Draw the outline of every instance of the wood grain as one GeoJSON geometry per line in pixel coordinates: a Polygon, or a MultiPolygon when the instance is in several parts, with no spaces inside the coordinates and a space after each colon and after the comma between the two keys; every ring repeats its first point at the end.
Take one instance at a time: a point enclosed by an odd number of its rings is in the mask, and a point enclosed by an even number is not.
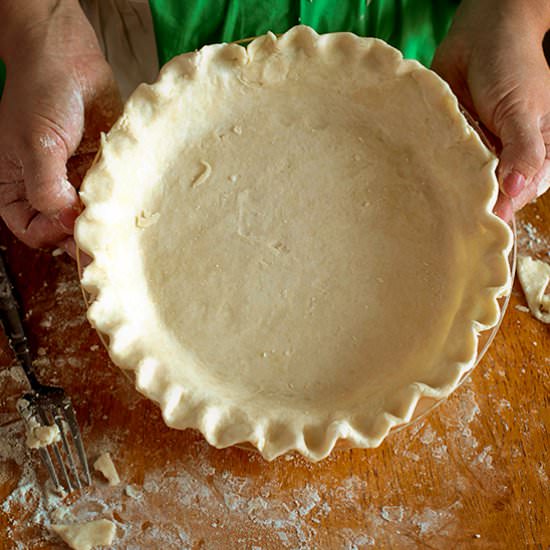
{"type": "MultiPolygon", "coordinates": [[[[75,267],[70,259],[43,251],[32,251],[15,242],[3,227],[0,233],[24,303],[39,375],[46,382],[64,386],[73,398],[91,459],[110,450],[124,483],[110,488],[97,476],[95,486],[61,501],[41,493],[44,475],[36,456],[23,450],[21,425],[13,407],[23,388],[4,338],[0,343],[0,549],[56,549],[64,546],[48,532],[48,512],[68,509],[77,520],[108,516],[117,522],[116,548],[268,549],[289,548],[353,549],[358,548],[548,548],[550,544],[550,435],[550,347],[549,328],[514,306],[526,304],[517,282],[503,325],[485,358],[464,385],[425,419],[390,437],[376,450],[339,451],[320,464],[311,464],[296,456],[282,457],[269,464],[255,454],[237,449],[213,450],[195,431],[176,431],[166,428],[155,405],[140,397],[117,368],[111,365],[96,335],[86,323],[75,267]],[[130,483],[132,497],[124,491],[130,483]]],[[[550,239],[550,193],[519,216],[520,250],[547,258],[550,239]]]]}

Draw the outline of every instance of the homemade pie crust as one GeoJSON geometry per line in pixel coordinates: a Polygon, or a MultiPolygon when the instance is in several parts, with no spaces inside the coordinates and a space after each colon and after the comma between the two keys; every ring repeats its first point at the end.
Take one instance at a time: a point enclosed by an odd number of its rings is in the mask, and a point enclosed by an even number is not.
{"type": "Polygon", "coordinates": [[[134,373],[137,389],[160,405],[166,424],[176,428],[197,428],[216,448],[249,442],[268,460],[294,449],[313,461],[326,457],[339,439],[353,447],[376,447],[393,426],[409,421],[421,396],[438,399],[450,394],[475,361],[479,332],[495,325],[499,317],[498,298],[510,290],[511,230],[491,212],[499,190],[494,172],[497,161],[465,119],[449,87],[438,76],[381,41],[345,33],[321,35],[301,25],[278,38],[271,33],[253,40],[246,48],[236,44],[212,45],[174,59],[163,68],[156,84],[139,86],[127,103],[122,117],[102,140],[102,148],[81,189],[85,208],[76,225],[78,247],[94,258],[83,274],[82,285],[94,298],[87,315],[95,328],[108,338],[110,357],[123,369],[134,373]]]}

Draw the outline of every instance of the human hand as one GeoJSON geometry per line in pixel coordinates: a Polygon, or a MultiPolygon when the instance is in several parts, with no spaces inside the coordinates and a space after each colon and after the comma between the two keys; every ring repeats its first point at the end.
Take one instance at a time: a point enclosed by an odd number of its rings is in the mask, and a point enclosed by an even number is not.
{"type": "Polygon", "coordinates": [[[58,2],[47,0],[1,0],[0,19],[5,26],[0,39],[0,55],[7,65],[7,81],[0,103],[0,215],[15,236],[31,247],[58,246],[74,256],[75,246],[72,237],[74,222],[81,209],[76,189],[67,180],[66,164],[81,142],[86,124],[86,133],[95,136],[110,127],[120,112],[121,103],[111,70],[101,52],[93,30],[76,0],[62,0],[58,2]]]}
{"type": "Polygon", "coordinates": [[[549,189],[550,183],[550,72],[542,47],[544,35],[550,26],[550,3],[546,0],[463,0],[458,9],[449,33],[436,52],[432,66],[450,85],[462,104],[491,134],[500,159],[497,171],[501,192],[494,211],[508,221],[513,213],[549,189]]]}

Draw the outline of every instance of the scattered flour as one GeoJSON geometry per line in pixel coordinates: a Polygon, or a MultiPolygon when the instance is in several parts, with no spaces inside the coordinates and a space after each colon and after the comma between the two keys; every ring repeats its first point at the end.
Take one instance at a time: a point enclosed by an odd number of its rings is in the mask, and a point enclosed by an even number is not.
{"type": "MultiPolygon", "coordinates": [[[[450,539],[464,540],[464,495],[474,492],[496,498],[507,494],[507,480],[498,465],[503,460],[524,460],[520,449],[480,444],[476,436],[482,428],[479,402],[494,401],[494,423],[513,413],[507,400],[476,396],[469,381],[451,399],[453,405],[441,407],[429,420],[421,420],[392,437],[378,451],[405,462],[420,492],[404,500],[401,482],[390,467],[380,472],[372,472],[372,452],[355,451],[351,462],[349,452],[337,453],[316,466],[293,454],[280,459],[278,468],[268,465],[255,455],[242,453],[236,461],[234,451],[215,451],[196,435],[182,434],[182,456],[169,462],[159,461],[156,451],[163,443],[160,433],[141,433],[149,467],[142,478],[133,477],[131,468],[121,470],[126,483],[114,486],[99,483],[77,494],[62,497],[48,490],[43,470],[37,466],[37,456],[24,446],[24,426],[15,411],[15,401],[26,387],[20,369],[9,366],[0,372],[0,389],[5,400],[0,404],[0,487],[6,490],[0,497],[0,512],[13,519],[4,532],[8,550],[42,547],[63,550],[49,530],[52,523],[82,523],[98,519],[110,519],[117,528],[116,549],[161,548],[211,548],[306,549],[318,547],[318,540],[327,541],[327,547],[354,550],[373,548],[444,548],[450,539]],[[427,496],[421,487],[434,486],[434,477],[440,485],[437,491],[427,496]]],[[[98,386],[107,387],[111,398],[122,402],[132,414],[147,415],[153,423],[160,422],[158,412],[142,400],[125,378],[111,372],[110,368],[94,369],[101,354],[82,354],[80,350],[99,349],[98,342],[84,319],[82,297],[72,270],[66,269],[55,288],[56,300],[63,302],[66,314],[35,313],[31,320],[43,327],[46,337],[51,331],[53,336],[42,343],[48,354],[40,358],[35,367],[53,382],[59,380],[70,390],[73,379],[87,377],[91,387],[79,398],[94,404],[82,429],[89,456],[96,456],[105,450],[121,458],[136,436],[109,424],[109,407],[93,397],[98,386]],[[65,341],[57,342],[61,333],[67,333],[65,341]],[[69,359],[84,356],[80,363],[69,359]]],[[[541,462],[536,473],[542,484],[548,485],[548,473],[541,462]]],[[[52,296],[47,289],[36,298],[45,302],[52,296]]],[[[527,422],[520,429],[528,431],[531,425],[527,422]]],[[[472,530],[480,528],[473,518],[472,530]]],[[[491,374],[498,380],[495,366],[491,374]]],[[[59,259],[59,269],[66,265],[59,259]]]]}
{"type": "Polygon", "coordinates": [[[546,237],[540,233],[539,229],[531,223],[520,220],[517,223],[517,238],[518,250],[528,254],[533,254],[546,258],[550,257],[550,243],[546,237]]]}
{"type": "Polygon", "coordinates": [[[536,468],[538,475],[540,479],[545,485],[549,485],[550,484],[550,480],[543,463],[539,463],[536,468]]]}
{"type": "Polygon", "coordinates": [[[137,500],[138,499],[142,497],[141,493],[138,488],[132,485],[127,485],[124,490],[125,495],[137,500]]]}
{"type": "Polygon", "coordinates": [[[405,514],[405,510],[403,506],[384,506],[381,510],[381,515],[384,520],[389,521],[398,522],[402,521],[405,514]]]}
{"type": "Polygon", "coordinates": [[[420,436],[420,440],[424,445],[428,445],[432,443],[434,440],[436,434],[435,433],[429,424],[423,431],[420,436]]]}
{"type": "MultiPolygon", "coordinates": [[[[220,549],[229,547],[299,549],[315,548],[320,536],[332,548],[362,549],[376,547],[416,548],[423,545],[440,547],[453,537],[460,536],[463,493],[473,484],[477,486],[490,475],[497,485],[503,484],[494,466],[495,449],[487,445],[481,449],[472,434],[481,416],[475,393],[466,385],[457,396],[452,415],[441,412],[440,417],[446,433],[445,439],[438,435],[439,431],[423,420],[393,438],[392,451],[395,455],[411,458],[410,467],[419,483],[433,483],[433,468],[438,468],[442,491],[430,503],[417,499],[406,502],[400,500],[401,489],[398,481],[387,475],[382,482],[369,473],[369,453],[363,453],[364,473],[352,472],[337,480],[330,465],[344,459],[347,453],[329,458],[326,466],[306,463],[299,457],[293,457],[283,493],[280,476],[270,477],[268,466],[254,454],[242,454],[249,475],[221,467],[211,459],[217,452],[199,438],[187,445],[181,459],[151,468],[142,480],[128,479],[132,483],[113,486],[99,484],[63,498],[49,491],[41,492],[29,450],[24,445],[24,427],[20,420],[0,428],[0,476],[11,461],[17,466],[21,478],[1,503],[0,511],[12,515],[23,507],[27,510],[21,521],[13,523],[8,534],[11,540],[45,541],[57,550],[56,539],[48,532],[52,523],[81,523],[107,518],[117,527],[117,537],[114,548],[194,548],[200,541],[205,525],[210,526],[207,548],[220,549]],[[457,476],[450,455],[467,465],[468,477],[457,476]],[[35,533],[30,539],[26,525],[35,524],[35,533]],[[303,471],[296,479],[291,478],[294,467],[303,471]],[[430,455],[437,460],[431,464],[424,459],[430,455]],[[341,527],[333,527],[336,516],[341,527]],[[351,524],[343,518],[356,518],[351,524]]],[[[104,437],[96,438],[88,453],[93,454],[99,449],[115,453],[124,447],[127,434],[106,431],[104,437]]],[[[494,407],[507,412],[510,403],[500,400],[494,407]]],[[[539,470],[540,481],[548,480],[542,465],[539,470]]]]}

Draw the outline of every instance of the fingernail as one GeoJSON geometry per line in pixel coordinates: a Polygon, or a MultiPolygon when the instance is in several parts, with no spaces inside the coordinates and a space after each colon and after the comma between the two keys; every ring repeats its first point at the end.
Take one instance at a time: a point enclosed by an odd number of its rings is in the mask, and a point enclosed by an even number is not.
{"type": "Polygon", "coordinates": [[[524,188],[526,183],[526,179],[523,175],[516,171],[512,171],[504,177],[503,182],[503,191],[510,197],[514,197],[520,194],[524,188]]]}
{"type": "Polygon", "coordinates": [[[56,218],[64,231],[68,233],[72,233],[75,225],[75,221],[79,214],[79,209],[74,207],[67,207],[59,212],[56,218]]]}
{"type": "Polygon", "coordinates": [[[73,237],[69,237],[64,240],[57,245],[69,256],[73,259],[76,259],[77,249],[75,242],[73,237]]]}
{"type": "Polygon", "coordinates": [[[505,202],[496,205],[494,209],[494,213],[503,220],[508,223],[511,221],[513,214],[514,209],[511,202],[505,202]]]}
{"type": "Polygon", "coordinates": [[[550,190],[550,177],[546,178],[546,179],[542,178],[539,182],[537,188],[537,197],[541,196],[545,193],[550,190]]]}

